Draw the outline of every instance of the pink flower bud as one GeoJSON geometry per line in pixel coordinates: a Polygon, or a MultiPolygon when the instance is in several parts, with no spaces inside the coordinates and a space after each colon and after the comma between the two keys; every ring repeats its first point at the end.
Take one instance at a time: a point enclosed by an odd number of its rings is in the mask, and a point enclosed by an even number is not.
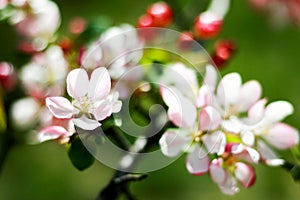
{"type": "Polygon", "coordinates": [[[5,62],[1,62],[3,63],[0,63],[0,82],[3,89],[8,92],[13,90],[15,88],[17,81],[17,79],[14,70],[13,66],[10,64],[5,62]]]}
{"type": "Polygon", "coordinates": [[[213,13],[211,12],[204,12],[197,17],[195,22],[194,25],[194,29],[195,35],[201,39],[210,39],[218,35],[222,27],[222,19],[213,13]]]}

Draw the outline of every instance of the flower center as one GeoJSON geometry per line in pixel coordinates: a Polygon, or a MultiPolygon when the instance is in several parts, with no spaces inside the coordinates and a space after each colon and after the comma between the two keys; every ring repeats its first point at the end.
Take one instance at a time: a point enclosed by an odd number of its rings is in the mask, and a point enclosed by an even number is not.
{"type": "Polygon", "coordinates": [[[199,130],[199,131],[193,133],[193,140],[196,142],[200,142],[201,141],[201,137],[203,134],[203,132],[199,130]]]}
{"type": "Polygon", "coordinates": [[[231,118],[230,117],[230,116],[235,115],[239,114],[238,113],[236,109],[233,105],[229,105],[228,109],[226,110],[224,118],[227,119],[231,118]]]}
{"type": "Polygon", "coordinates": [[[236,157],[235,159],[234,155],[233,157],[231,153],[224,153],[222,156],[224,161],[224,165],[226,166],[229,171],[233,173],[235,169],[235,165],[234,164],[238,161],[236,157]]]}
{"type": "Polygon", "coordinates": [[[87,114],[92,113],[95,109],[94,101],[87,95],[80,97],[79,99],[74,101],[73,104],[75,108],[79,109],[82,113],[87,114]]]}

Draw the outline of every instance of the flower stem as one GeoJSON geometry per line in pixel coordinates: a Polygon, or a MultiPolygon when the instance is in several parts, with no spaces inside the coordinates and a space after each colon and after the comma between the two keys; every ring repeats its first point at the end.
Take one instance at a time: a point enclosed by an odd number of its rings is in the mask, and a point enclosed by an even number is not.
{"type": "MultiPolygon", "coordinates": [[[[122,170],[117,170],[107,186],[103,189],[102,189],[97,198],[97,200],[114,200],[118,198],[122,194],[126,196],[128,200],[135,199],[130,192],[128,186],[132,182],[139,181],[144,179],[149,175],[145,174],[136,174],[128,172],[134,170],[138,162],[138,156],[133,156],[130,163],[122,166],[122,161],[119,168],[122,170]]],[[[165,131],[166,127],[170,127],[170,123],[167,123],[163,129],[157,134],[151,137],[147,138],[147,134],[148,135],[152,134],[151,127],[145,132],[144,137],[137,138],[135,142],[128,148],[129,152],[139,153],[140,152],[146,152],[148,148],[150,148],[157,143],[160,138],[162,133],[165,131]]],[[[119,144],[123,145],[124,143],[123,138],[114,138],[116,142],[120,142],[119,144]]],[[[118,137],[123,134],[109,134],[113,137],[118,136],[118,137]]],[[[115,131],[116,129],[111,128],[110,131],[115,131]]],[[[131,156],[134,154],[128,154],[127,156],[131,156]]]]}

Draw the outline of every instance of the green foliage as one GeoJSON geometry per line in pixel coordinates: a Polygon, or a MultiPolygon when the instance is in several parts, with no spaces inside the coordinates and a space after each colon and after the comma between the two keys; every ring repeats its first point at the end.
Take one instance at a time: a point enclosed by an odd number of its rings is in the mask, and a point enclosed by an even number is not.
{"type": "Polygon", "coordinates": [[[89,152],[83,144],[79,137],[77,136],[73,137],[72,136],[70,146],[68,151],[68,155],[72,163],[77,169],[81,171],[86,169],[91,166],[94,162],[94,158],[89,152]]]}
{"type": "Polygon", "coordinates": [[[290,171],[292,176],[295,181],[300,183],[300,166],[298,165],[294,165],[294,166],[290,171]]]}
{"type": "Polygon", "coordinates": [[[5,132],[6,128],[6,116],[3,104],[2,97],[0,97],[0,133],[1,133],[5,132]]]}
{"type": "Polygon", "coordinates": [[[101,15],[100,16],[88,23],[87,27],[84,32],[80,35],[80,38],[85,42],[90,42],[96,40],[94,39],[98,39],[99,35],[100,35],[107,29],[111,26],[112,26],[112,21],[109,17],[101,15]]]}

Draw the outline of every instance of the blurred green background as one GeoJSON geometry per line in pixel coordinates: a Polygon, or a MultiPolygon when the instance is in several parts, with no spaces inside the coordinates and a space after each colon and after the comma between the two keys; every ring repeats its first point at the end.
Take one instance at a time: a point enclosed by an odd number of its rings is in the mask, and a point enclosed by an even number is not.
{"type": "MultiPolygon", "coordinates": [[[[281,29],[275,29],[270,26],[265,16],[252,10],[247,1],[233,1],[231,9],[224,22],[224,28],[219,38],[231,38],[237,43],[238,51],[234,58],[223,72],[227,73],[233,71],[240,72],[244,80],[257,79],[263,85],[264,95],[271,101],[282,99],[291,101],[295,107],[295,114],[286,120],[300,130],[300,53],[299,49],[300,43],[300,27],[289,26],[281,29]]],[[[84,172],[80,172],[74,168],[68,158],[66,148],[50,142],[35,146],[19,146],[12,149],[0,177],[0,200],[7,200],[23,199],[27,200],[80,199],[94,199],[102,187],[106,185],[114,171],[98,162],[84,172]]],[[[223,195],[207,175],[196,177],[186,173],[183,157],[171,165],[156,172],[152,172],[146,180],[131,185],[132,190],[138,199],[172,199],[177,200],[192,199],[245,199],[300,199],[300,186],[295,183],[287,172],[278,168],[269,168],[262,166],[257,167],[257,183],[251,188],[246,190],[242,189],[240,193],[233,197],[223,195]]],[[[136,19],[140,16],[152,1],[148,0],[144,1],[136,0],[125,1],[117,0],[104,1],[90,0],[83,1],[75,0],[56,0],[62,12],[62,27],[67,27],[68,20],[72,17],[81,16],[92,19],[101,13],[110,16],[117,24],[125,22],[135,23],[136,19]]],[[[0,60],[9,60],[17,56],[10,51],[15,48],[15,34],[7,24],[0,23],[0,60]]],[[[204,2],[199,0],[199,8],[204,2]]],[[[212,42],[207,45],[212,47],[212,42]]]]}

